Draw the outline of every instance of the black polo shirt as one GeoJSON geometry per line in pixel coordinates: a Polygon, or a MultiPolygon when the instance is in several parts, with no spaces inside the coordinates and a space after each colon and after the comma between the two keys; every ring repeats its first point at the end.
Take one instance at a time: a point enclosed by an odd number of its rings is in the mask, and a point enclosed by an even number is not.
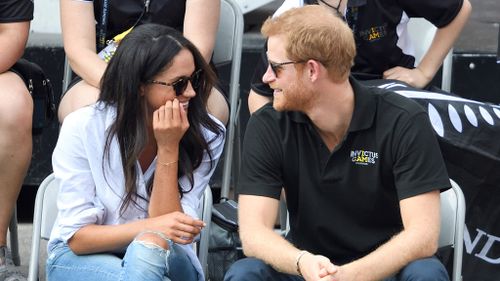
{"type": "Polygon", "coordinates": [[[426,113],[417,103],[388,90],[366,87],[351,79],[355,95],[355,107],[351,123],[344,141],[331,154],[306,115],[296,112],[277,112],[268,104],[252,115],[247,126],[244,143],[239,193],[264,196],[279,199],[281,187],[285,187],[290,218],[291,236],[294,244],[301,249],[327,256],[336,264],[343,264],[368,254],[402,229],[402,224],[399,207],[399,200],[438,189],[448,188],[450,184],[437,141],[426,113]]]}
{"type": "Polygon", "coordinates": [[[2,0],[0,3],[0,23],[8,23],[29,21],[33,19],[33,9],[34,9],[32,0],[2,0]]]}
{"type": "MultiPolygon", "coordinates": [[[[459,12],[463,4],[463,0],[349,0],[347,4],[346,20],[354,34],[357,54],[351,71],[356,77],[364,80],[371,79],[381,79],[384,71],[393,67],[400,66],[408,68],[414,68],[415,61],[412,45],[420,44],[417,42],[410,43],[406,29],[408,19],[412,17],[421,17],[425,18],[439,28],[445,26],[451,22],[459,12]]],[[[261,55],[261,59],[257,64],[252,78],[251,87],[256,93],[265,96],[272,97],[272,93],[267,84],[262,82],[262,77],[268,66],[265,47],[261,55]]],[[[312,1],[308,0],[306,4],[312,1]]]]}

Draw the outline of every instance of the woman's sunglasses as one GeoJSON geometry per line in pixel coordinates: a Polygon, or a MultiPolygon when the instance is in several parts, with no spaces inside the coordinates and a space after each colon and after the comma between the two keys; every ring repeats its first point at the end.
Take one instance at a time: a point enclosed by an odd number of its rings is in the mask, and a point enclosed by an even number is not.
{"type": "Polygon", "coordinates": [[[200,86],[200,80],[202,72],[202,70],[198,69],[189,77],[181,77],[177,80],[171,83],[163,82],[164,81],[152,80],[148,81],[148,83],[161,85],[164,86],[172,86],[175,92],[175,95],[178,96],[182,95],[185,91],[188,85],[188,82],[190,82],[193,88],[196,89],[200,86]]]}

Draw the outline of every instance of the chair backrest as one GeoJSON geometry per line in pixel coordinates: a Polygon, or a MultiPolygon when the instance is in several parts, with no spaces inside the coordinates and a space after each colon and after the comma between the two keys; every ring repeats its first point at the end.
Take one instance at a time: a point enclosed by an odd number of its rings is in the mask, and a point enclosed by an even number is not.
{"type": "Polygon", "coordinates": [[[33,230],[31,252],[28,279],[30,281],[34,281],[38,280],[39,253],[40,247],[40,239],[48,240],[50,238],[50,234],[58,212],[56,202],[59,189],[59,183],[55,178],[53,174],[48,175],[40,185],[38,189],[35,201],[35,204],[33,220],[33,230]]]}
{"type": "Polygon", "coordinates": [[[197,252],[203,270],[207,280],[208,274],[208,258],[209,240],[212,210],[213,201],[212,194],[210,186],[207,185],[201,199],[200,205],[198,209],[198,216],[203,220],[206,225],[202,230],[200,235],[200,239],[198,243],[195,248],[197,252]]]}
{"type": "Polygon", "coordinates": [[[441,193],[440,199],[441,205],[441,223],[439,241],[439,247],[449,246],[453,246],[453,264],[451,281],[461,281],[463,249],[463,237],[465,222],[465,198],[460,188],[457,183],[450,179],[452,188],[449,189],[441,193]]]}
{"type": "MultiPolygon", "coordinates": [[[[412,42],[415,49],[415,54],[416,64],[418,65],[430,46],[436,32],[436,27],[429,22],[423,18],[410,18],[408,25],[408,31],[412,42]]],[[[443,62],[442,69],[441,89],[450,93],[451,89],[452,60],[453,49],[451,49],[443,62]]]]}
{"type": "MultiPolygon", "coordinates": [[[[215,49],[214,47],[213,61],[216,65],[231,62],[231,66],[229,86],[229,93],[230,111],[229,122],[227,126],[223,171],[222,180],[221,197],[228,197],[229,193],[231,174],[232,169],[239,166],[233,163],[236,142],[237,138],[236,131],[238,125],[239,107],[239,86],[241,62],[244,21],[243,15],[239,6],[234,0],[221,0],[220,20],[217,35],[215,49]]],[[[239,157],[238,150],[236,156],[239,157]]]]}

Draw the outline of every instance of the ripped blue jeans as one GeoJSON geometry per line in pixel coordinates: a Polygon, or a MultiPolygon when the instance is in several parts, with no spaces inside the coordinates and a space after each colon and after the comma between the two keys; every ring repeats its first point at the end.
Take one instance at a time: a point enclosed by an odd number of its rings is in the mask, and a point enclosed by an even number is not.
{"type": "Polygon", "coordinates": [[[123,259],[115,255],[105,253],[101,254],[79,255],[74,254],[67,244],[59,244],[49,255],[46,266],[47,280],[52,281],[74,280],[75,281],[91,280],[114,281],[139,280],[183,281],[198,280],[198,273],[191,262],[184,249],[168,240],[169,250],[166,250],[159,246],[143,241],[134,240],[127,248],[126,252],[123,259]]]}

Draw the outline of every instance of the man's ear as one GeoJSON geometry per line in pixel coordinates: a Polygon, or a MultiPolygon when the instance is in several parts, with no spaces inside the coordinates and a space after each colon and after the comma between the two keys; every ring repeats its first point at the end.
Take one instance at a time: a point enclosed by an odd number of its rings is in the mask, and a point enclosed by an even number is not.
{"type": "Polygon", "coordinates": [[[322,69],[322,65],[317,61],[311,59],[306,62],[306,65],[308,77],[312,83],[313,82],[316,81],[319,77],[321,73],[322,69]]]}

